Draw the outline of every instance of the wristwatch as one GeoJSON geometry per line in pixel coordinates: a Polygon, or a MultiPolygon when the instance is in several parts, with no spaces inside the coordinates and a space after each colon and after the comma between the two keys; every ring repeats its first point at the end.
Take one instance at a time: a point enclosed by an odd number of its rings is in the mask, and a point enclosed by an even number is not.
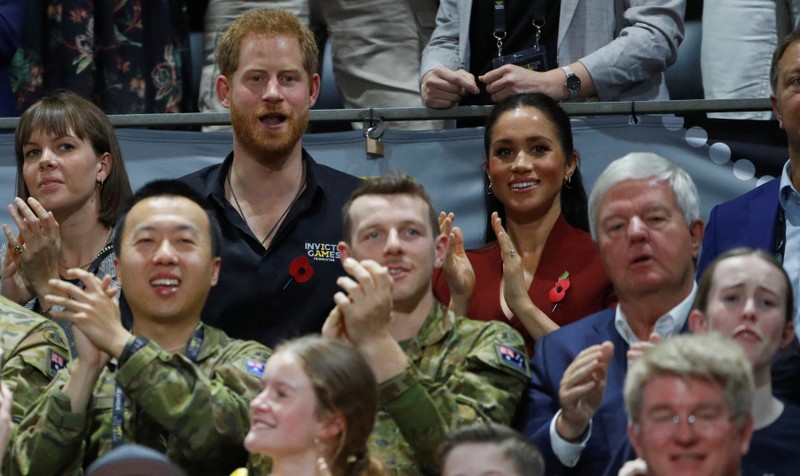
{"type": "Polygon", "coordinates": [[[581,81],[579,77],[573,72],[569,66],[562,66],[561,68],[564,72],[566,76],[566,80],[564,84],[568,92],[568,100],[573,98],[579,95],[581,90],[581,81]]]}

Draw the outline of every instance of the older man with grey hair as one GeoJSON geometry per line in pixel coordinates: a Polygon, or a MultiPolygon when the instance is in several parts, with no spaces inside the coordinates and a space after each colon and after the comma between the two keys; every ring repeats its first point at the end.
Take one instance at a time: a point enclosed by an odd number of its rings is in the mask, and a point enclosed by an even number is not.
{"type": "Polygon", "coordinates": [[[528,402],[524,415],[523,432],[539,446],[545,458],[547,474],[590,475],[602,474],[613,451],[625,441],[627,421],[623,409],[622,388],[628,364],[628,353],[639,353],[652,340],[660,340],[685,331],[686,322],[696,290],[694,279],[695,263],[703,233],[703,223],[699,216],[698,195],[693,181],[685,171],[658,155],[647,153],[631,153],[611,163],[595,182],[589,201],[590,226],[605,270],[611,281],[619,301],[618,306],[589,316],[543,337],[536,344],[528,402]]]}

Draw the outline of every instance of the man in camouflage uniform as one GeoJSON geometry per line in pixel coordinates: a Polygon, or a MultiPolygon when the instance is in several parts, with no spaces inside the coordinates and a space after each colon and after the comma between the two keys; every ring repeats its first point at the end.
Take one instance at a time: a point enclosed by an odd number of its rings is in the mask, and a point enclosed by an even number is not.
{"type": "Polygon", "coordinates": [[[18,423],[31,405],[55,376],[58,371],[66,365],[69,353],[63,332],[58,325],[20,306],[0,295],[0,347],[3,353],[3,364],[0,370],[0,381],[4,381],[14,396],[14,403],[11,411],[13,422],[18,423]]]}
{"type": "Polygon", "coordinates": [[[329,316],[323,329],[324,334],[348,340],[364,353],[379,383],[379,411],[369,448],[393,474],[438,474],[435,453],[450,429],[478,420],[509,424],[528,382],[528,367],[523,338],[505,323],[475,321],[454,315],[436,301],[432,293],[431,281],[434,268],[443,264],[447,248],[447,237],[439,233],[438,223],[428,195],[412,178],[399,174],[370,180],[355,191],[344,209],[344,241],[338,245],[348,277],[339,277],[338,284],[344,290],[334,296],[336,306],[329,316]]]}
{"type": "Polygon", "coordinates": [[[147,185],[134,196],[132,209],[119,221],[115,236],[116,268],[134,319],[133,334],[122,328],[118,305],[111,297],[110,280],[102,281],[80,269],[70,270],[69,277],[83,281],[85,290],[67,282],[51,281],[56,291],[46,299],[67,309],[53,315],[72,322],[79,356],[34,404],[21,423],[12,450],[11,472],[34,475],[79,475],[96,457],[124,443],[138,443],[163,451],[190,474],[227,474],[244,462],[243,439],[249,428],[248,401],[258,393],[263,365],[270,351],[259,343],[229,339],[222,331],[200,323],[200,313],[210,289],[216,282],[219,268],[219,227],[189,187],[174,181],[159,181],[147,185]]]}
{"type": "MultiPolygon", "coordinates": [[[[14,396],[10,412],[12,425],[19,423],[27,410],[55,376],[58,371],[66,365],[69,353],[63,332],[58,325],[20,306],[0,295],[0,347],[3,353],[3,364],[0,368],[0,379],[14,396]]],[[[4,462],[3,467],[9,467],[4,462]]]]}

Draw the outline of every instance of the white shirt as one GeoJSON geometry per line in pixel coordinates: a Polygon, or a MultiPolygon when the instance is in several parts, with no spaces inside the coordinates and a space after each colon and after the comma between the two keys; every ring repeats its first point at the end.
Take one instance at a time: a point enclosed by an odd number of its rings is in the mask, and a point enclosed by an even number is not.
{"type": "MultiPolygon", "coordinates": [[[[658,333],[662,340],[679,333],[684,326],[693,305],[697,291],[697,284],[693,283],[692,289],[689,295],[675,307],[659,318],[656,322],[653,330],[658,333]]],[[[615,315],[615,326],[617,331],[623,339],[629,346],[640,341],[631,328],[621,306],[617,305],[615,315]]]]}
{"type": "MultiPolygon", "coordinates": [[[[788,160],[780,177],[779,196],[779,206],[783,209],[786,220],[785,224],[786,230],[784,255],[782,259],[782,265],[790,279],[795,303],[798,302],[800,287],[800,194],[791,182],[791,170],[790,163],[788,160]]],[[[796,335],[800,335],[800,315],[796,313],[793,319],[796,335]]]]}
{"type": "MultiPolygon", "coordinates": [[[[562,438],[556,430],[556,422],[561,413],[560,408],[551,421],[549,431],[552,450],[564,466],[573,467],[578,463],[582,452],[591,436],[592,426],[591,419],[584,438],[579,442],[573,443],[562,438]]],[[[693,283],[692,289],[685,299],[657,320],[654,329],[662,339],[666,339],[681,332],[692,308],[697,292],[697,284],[693,283]]],[[[641,340],[633,332],[621,307],[617,305],[615,313],[615,326],[618,333],[629,346],[641,340]]]]}

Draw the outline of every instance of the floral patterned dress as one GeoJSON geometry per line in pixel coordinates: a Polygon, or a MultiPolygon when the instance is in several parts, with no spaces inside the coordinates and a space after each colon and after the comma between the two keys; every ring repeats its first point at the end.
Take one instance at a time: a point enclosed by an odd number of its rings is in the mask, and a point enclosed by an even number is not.
{"type": "Polygon", "coordinates": [[[183,112],[195,109],[189,94],[189,31],[185,0],[28,0],[22,46],[16,53],[11,66],[11,80],[19,111],[23,111],[48,91],[63,88],[73,90],[95,102],[108,114],[164,112],[183,112]]]}

